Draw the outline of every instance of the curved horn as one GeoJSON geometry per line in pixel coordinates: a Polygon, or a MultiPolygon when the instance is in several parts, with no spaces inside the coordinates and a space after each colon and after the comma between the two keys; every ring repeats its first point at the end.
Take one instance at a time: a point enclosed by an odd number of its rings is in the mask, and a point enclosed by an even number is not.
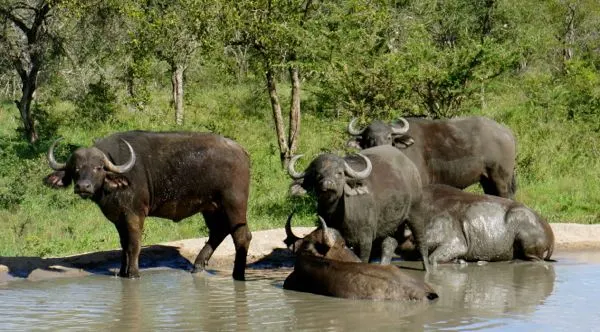
{"type": "Polygon", "coordinates": [[[320,225],[323,230],[323,242],[330,248],[334,246],[335,242],[331,235],[327,225],[324,219],[319,215],[318,217],[319,219],[320,225]]]}
{"type": "Polygon", "coordinates": [[[366,127],[362,129],[358,129],[354,128],[354,124],[357,122],[358,118],[353,118],[348,125],[347,129],[348,133],[352,135],[357,136],[362,134],[366,128],[366,127]]]}
{"type": "Polygon", "coordinates": [[[391,129],[393,134],[403,134],[409,131],[409,124],[407,120],[406,119],[401,117],[401,118],[397,119],[401,122],[402,122],[402,126],[400,128],[396,128],[394,125],[398,123],[396,122],[392,123],[391,129]]]}
{"type": "Polygon", "coordinates": [[[306,173],[304,172],[297,172],[294,167],[297,160],[303,156],[303,154],[299,154],[292,157],[289,162],[287,167],[288,173],[292,178],[297,180],[298,179],[304,178],[304,177],[306,173]]]}
{"type": "Polygon", "coordinates": [[[345,171],[348,176],[354,179],[361,180],[367,178],[370,174],[372,170],[372,165],[371,161],[367,157],[362,154],[358,153],[357,155],[363,158],[366,164],[366,168],[363,170],[359,172],[352,169],[349,164],[345,161],[344,162],[345,171]]]}
{"type": "Polygon", "coordinates": [[[114,165],[104,153],[104,160],[105,168],[110,171],[112,172],[121,174],[129,171],[134,165],[136,161],[136,155],[133,149],[129,143],[123,139],[121,139],[127,146],[129,149],[131,157],[130,158],[125,164],[121,165],[114,165]]]}
{"type": "Polygon", "coordinates": [[[66,163],[58,163],[55,158],[54,153],[54,149],[57,143],[63,139],[62,137],[54,141],[52,145],[50,147],[47,153],[47,157],[49,165],[53,170],[57,171],[64,170],[66,167],[66,163]]]}
{"type": "Polygon", "coordinates": [[[298,241],[302,239],[294,234],[292,231],[292,217],[296,211],[292,211],[285,224],[285,236],[286,236],[285,240],[282,241],[289,247],[298,241]]]}

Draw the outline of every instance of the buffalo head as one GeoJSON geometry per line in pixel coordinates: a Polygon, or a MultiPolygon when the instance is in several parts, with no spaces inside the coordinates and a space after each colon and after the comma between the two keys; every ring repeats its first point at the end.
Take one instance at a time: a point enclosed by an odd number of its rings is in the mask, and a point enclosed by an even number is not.
{"type": "Polygon", "coordinates": [[[370,159],[361,154],[357,154],[364,162],[365,168],[359,171],[354,169],[348,162],[349,157],[344,158],[331,154],[322,154],[313,160],[305,172],[299,172],[295,170],[295,163],[302,155],[293,156],[288,165],[288,173],[295,181],[292,185],[291,192],[313,191],[320,200],[329,201],[335,201],[343,195],[345,190],[351,190],[347,182],[363,180],[369,176],[372,170],[372,165],[370,159]]]}
{"type": "Polygon", "coordinates": [[[399,118],[399,122],[393,122],[389,124],[379,120],[376,120],[366,127],[362,129],[355,128],[355,125],[358,119],[354,117],[349,124],[347,130],[353,137],[347,142],[347,146],[363,149],[381,145],[392,145],[398,148],[405,148],[413,144],[414,144],[414,139],[409,135],[407,133],[409,129],[409,124],[407,120],[403,118],[399,118]]]}
{"type": "Polygon", "coordinates": [[[361,262],[360,258],[349,248],[347,247],[344,239],[338,231],[327,226],[323,218],[319,216],[320,226],[312,232],[303,238],[294,235],[291,228],[291,220],[294,213],[292,212],[289,216],[285,225],[286,237],[284,242],[292,252],[299,255],[301,254],[325,258],[333,260],[353,262],[361,262]]]}
{"type": "Polygon", "coordinates": [[[80,148],[73,152],[66,163],[60,163],[56,161],[54,154],[55,145],[62,139],[58,138],[50,147],[47,154],[49,165],[55,171],[45,178],[45,183],[53,187],[68,187],[74,181],[74,192],[83,198],[87,198],[93,196],[99,189],[107,189],[112,190],[128,186],[128,180],[120,175],[131,170],[136,162],[136,155],[130,144],[126,141],[122,140],[128,148],[131,156],[129,160],[122,165],[115,165],[110,160],[102,151],[95,147],[85,148],[80,148]]]}

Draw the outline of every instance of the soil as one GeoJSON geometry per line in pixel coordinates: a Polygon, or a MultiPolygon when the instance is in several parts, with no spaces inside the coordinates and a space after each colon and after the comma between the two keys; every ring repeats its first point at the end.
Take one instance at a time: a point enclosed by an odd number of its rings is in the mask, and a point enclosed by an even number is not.
{"type": "MultiPolygon", "coordinates": [[[[121,250],[112,250],[80,254],[72,256],[51,258],[31,257],[0,257],[0,285],[13,281],[24,280],[36,281],[53,278],[85,276],[95,274],[116,275],[120,265],[121,250]]],[[[142,277],[144,269],[159,268],[167,268],[191,270],[194,259],[207,240],[205,236],[202,238],[182,240],[143,247],[140,259],[140,266],[142,277]]],[[[284,228],[253,232],[253,236],[248,255],[248,269],[260,269],[286,267],[291,267],[293,263],[291,255],[284,245],[283,240],[285,236],[284,228]]],[[[587,225],[568,223],[551,223],[555,236],[555,251],[586,250],[600,250],[600,225],[587,225]]],[[[231,272],[235,251],[232,241],[228,236],[214,253],[208,265],[208,270],[217,270],[231,272]]],[[[313,227],[296,227],[292,229],[296,235],[303,236],[311,231],[313,227]]]]}

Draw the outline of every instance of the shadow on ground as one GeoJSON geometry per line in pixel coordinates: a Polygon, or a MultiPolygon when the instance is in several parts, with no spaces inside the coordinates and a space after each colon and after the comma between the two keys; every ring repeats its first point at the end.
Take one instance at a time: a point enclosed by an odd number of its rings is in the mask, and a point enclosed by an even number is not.
{"type": "MultiPolygon", "coordinates": [[[[8,275],[15,278],[32,279],[40,279],[44,277],[49,277],[54,273],[56,277],[65,276],[72,276],[92,274],[109,275],[117,275],[120,266],[121,254],[121,250],[112,250],[89,253],[73,256],[57,258],[23,257],[0,257],[0,265],[5,265],[8,269],[8,275]]],[[[140,256],[140,269],[155,268],[166,268],[186,270],[192,270],[192,265],[190,261],[181,255],[177,247],[162,245],[153,245],[142,248],[140,256]]]]}

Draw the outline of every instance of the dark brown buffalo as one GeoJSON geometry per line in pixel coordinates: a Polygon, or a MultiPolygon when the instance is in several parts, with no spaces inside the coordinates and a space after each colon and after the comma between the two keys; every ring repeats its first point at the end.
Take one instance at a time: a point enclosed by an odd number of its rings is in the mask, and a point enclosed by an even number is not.
{"type": "Polygon", "coordinates": [[[432,300],[439,297],[429,285],[402,272],[398,267],[391,265],[377,265],[364,263],[346,246],[343,238],[337,230],[328,227],[323,219],[319,217],[321,226],[303,238],[299,238],[292,233],[290,223],[292,215],[290,215],[286,224],[286,231],[287,237],[284,241],[297,256],[293,272],[286,278],[283,287],[287,289],[330,296],[355,299],[392,300],[432,300]]]}
{"type": "Polygon", "coordinates": [[[436,264],[460,260],[471,261],[498,261],[518,259],[533,260],[549,260],[553,252],[554,244],[554,235],[550,225],[533,210],[516,201],[489,195],[480,195],[463,191],[444,185],[430,185],[423,188],[423,195],[421,201],[413,206],[409,215],[412,224],[422,224],[413,231],[415,241],[423,258],[425,268],[429,269],[429,262],[436,264]]]}
{"type": "Polygon", "coordinates": [[[58,140],[48,150],[49,165],[56,171],[45,177],[45,183],[55,188],[68,187],[73,181],[75,193],[96,203],[108,219],[116,226],[123,250],[120,277],[139,277],[138,259],[141,247],[141,236],[145,218],[151,216],[166,218],[176,222],[202,211],[209,230],[209,239],[196,258],[193,271],[203,270],[212,253],[228,234],[232,235],[236,250],[233,278],[240,280],[244,279],[247,252],[251,237],[246,218],[250,174],[249,170],[250,164],[248,155],[242,147],[232,140],[212,133],[166,132],[161,133],[138,131],[133,131],[115,134],[95,142],[92,147],[76,149],[65,164],[55,161],[53,150],[58,140]]]}
{"type": "Polygon", "coordinates": [[[294,168],[294,164],[301,155],[293,157],[289,164],[288,172],[295,181],[292,185],[292,192],[300,192],[304,190],[314,193],[317,199],[317,212],[331,226],[338,229],[363,262],[370,262],[373,244],[381,243],[382,253],[382,264],[389,263],[397,242],[394,237],[397,230],[406,220],[411,205],[420,199],[422,185],[416,167],[402,152],[392,146],[386,145],[363,150],[360,155],[342,157],[332,154],[322,154],[312,161],[305,172],[297,172],[294,168]]]}
{"type": "Polygon", "coordinates": [[[516,156],[516,141],[511,130],[488,118],[478,116],[436,120],[418,118],[400,119],[401,124],[393,123],[389,124],[376,120],[363,129],[354,129],[355,119],[349,123],[348,132],[355,137],[349,141],[349,145],[364,149],[380,145],[392,145],[402,150],[419,170],[423,184],[443,184],[462,189],[479,182],[486,194],[509,198],[515,196],[516,184],[514,171],[516,156]]]}

